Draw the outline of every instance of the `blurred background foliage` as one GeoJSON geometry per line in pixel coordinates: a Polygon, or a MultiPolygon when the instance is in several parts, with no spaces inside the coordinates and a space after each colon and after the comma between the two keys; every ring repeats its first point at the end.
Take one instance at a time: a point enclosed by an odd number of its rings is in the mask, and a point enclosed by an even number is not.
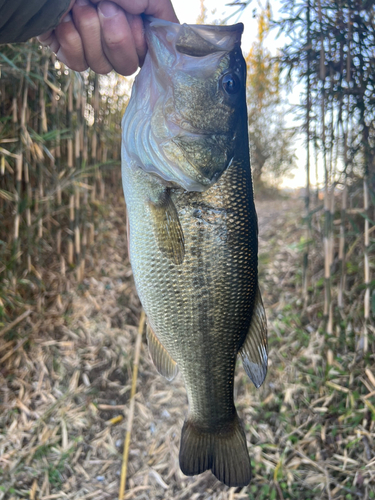
{"type": "Polygon", "coordinates": [[[296,130],[294,126],[287,126],[285,115],[286,111],[286,105],[285,100],[286,90],[281,78],[279,62],[275,59],[265,44],[266,39],[271,27],[271,9],[268,2],[258,13],[258,31],[257,36],[246,56],[247,70],[247,98],[252,171],[255,183],[259,183],[263,177],[277,185],[283,178],[293,170],[296,165],[295,140],[296,130]]]}
{"type": "Polygon", "coordinates": [[[283,0],[281,4],[281,17],[274,25],[288,38],[278,59],[280,68],[289,81],[299,82],[304,90],[301,96],[300,111],[301,123],[305,136],[306,158],[305,218],[306,226],[306,248],[304,258],[304,289],[305,303],[309,300],[309,288],[312,284],[309,268],[309,245],[321,240],[324,257],[324,315],[327,320],[327,333],[332,334],[335,327],[339,322],[353,288],[349,287],[347,278],[348,250],[353,244],[357,246],[358,269],[357,296],[363,300],[361,308],[357,311],[362,318],[363,348],[367,351],[371,301],[374,285],[371,279],[370,256],[375,254],[374,239],[370,237],[374,225],[375,175],[375,122],[374,118],[375,102],[375,1],[345,0],[332,1],[318,0],[283,0]],[[310,180],[312,168],[318,169],[318,163],[323,164],[323,207],[317,201],[312,205],[310,180]],[[318,223],[321,228],[318,240],[313,232],[318,223]]]}

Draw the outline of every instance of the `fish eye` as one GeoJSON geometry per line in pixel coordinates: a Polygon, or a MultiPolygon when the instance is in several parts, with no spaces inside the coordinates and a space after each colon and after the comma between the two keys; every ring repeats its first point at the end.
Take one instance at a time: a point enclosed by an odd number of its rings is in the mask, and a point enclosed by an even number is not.
{"type": "Polygon", "coordinates": [[[223,88],[226,93],[231,95],[235,94],[240,90],[241,86],[240,80],[237,75],[231,73],[227,73],[222,77],[221,84],[223,88]]]}

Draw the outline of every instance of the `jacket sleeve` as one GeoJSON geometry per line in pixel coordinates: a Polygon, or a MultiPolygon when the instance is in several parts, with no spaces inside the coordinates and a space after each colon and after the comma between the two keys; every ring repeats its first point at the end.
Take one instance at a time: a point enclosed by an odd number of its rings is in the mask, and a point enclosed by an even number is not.
{"type": "Polygon", "coordinates": [[[63,14],[68,10],[69,6],[70,0],[0,0],[0,44],[7,43],[23,42],[33,37],[41,34],[56,26],[59,22],[63,14]]]}

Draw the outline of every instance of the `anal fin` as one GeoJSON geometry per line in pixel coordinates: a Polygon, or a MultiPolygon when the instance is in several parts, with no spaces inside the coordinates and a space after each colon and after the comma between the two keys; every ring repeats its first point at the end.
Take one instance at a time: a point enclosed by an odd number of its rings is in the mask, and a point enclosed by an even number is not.
{"type": "Polygon", "coordinates": [[[169,354],[156,336],[150,325],[147,325],[147,338],[150,355],[157,370],[160,374],[164,376],[167,380],[171,381],[176,375],[178,371],[178,368],[176,363],[169,354]]]}
{"type": "Polygon", "coordinates": [[[156,202],[150,200],[149,203],[150,212],[153,220],[153,226],[155,235],[160,251],[172,260],[176,265],[180,265],[183,261],[185,253],[184,237],[178,214],[175,206],[170,196],[169,190],[165,189],[156,202]]]}
{"type": "Polygon", "coordinates": [[[256,296],[252,318],[249,330],[242,346],[239,352],[241,356],[246,373],[257,388],[261,386],[266,376],[268,359],[267,346],[267,324],[265,311],[259,288],[258,288],[256,296]]]}

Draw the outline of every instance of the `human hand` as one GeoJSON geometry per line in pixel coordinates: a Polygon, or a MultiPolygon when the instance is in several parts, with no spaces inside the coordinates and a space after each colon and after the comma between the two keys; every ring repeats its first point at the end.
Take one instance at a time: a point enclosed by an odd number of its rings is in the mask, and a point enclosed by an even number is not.
{"type": "Polygon", "coordinates": [[[170,0],[115,0],[111,1],[91,0],[71,0],[69,10],[60,23],[55,29],[37,37],[41,43],[50,47],[56,54],[59,60],[75,71],[83,71],[89,67],[98,74],[106,74],[113,69],[119,73],[126,76],[135,72],[143,63],[147,49],[144,33],[144,28],[141,13],[173,22],[178,22],[170,0]]]}

